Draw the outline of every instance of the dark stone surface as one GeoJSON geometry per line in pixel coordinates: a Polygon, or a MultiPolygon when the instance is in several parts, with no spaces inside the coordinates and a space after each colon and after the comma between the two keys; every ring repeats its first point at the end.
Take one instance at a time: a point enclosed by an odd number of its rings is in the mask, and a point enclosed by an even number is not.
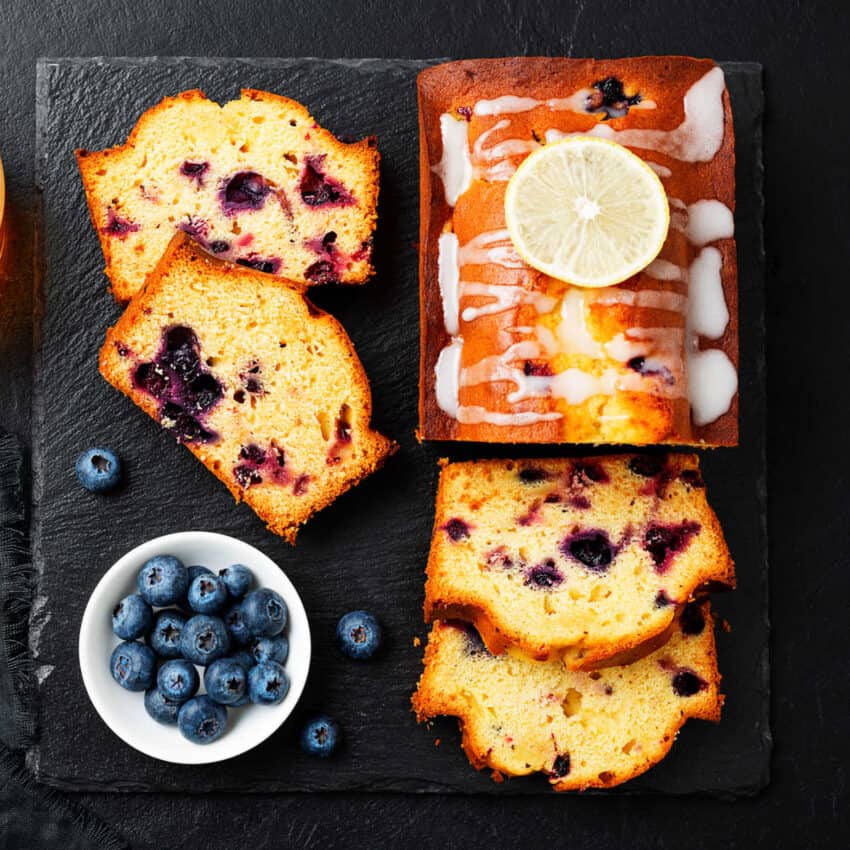
{"type": "MultiPolygon", "coordinates": [[[[527,54],[611,56],[674,52],[762,62],[765,69],[766,240],[768,260],[768,419],[774,756],[770,784],[757,796],[734,804],[696,798],[423,796],[346,794],[250,796],[218,795],[72,795],[125,834],[134,847],[258,848],[362,846],[522,847],[532,834],[541,846],[582,848],[781,847],[846,847],[850,842],[847,810],[849,741],[843,732],[850,695],[850,657],[846,652],[846,602],[850,588],[846,507],[850,466],[844,425],[850,406],[843,382],[850,290],[841,280],[850,263],[846,182],[849,174],[843,140],[849,136],[850,116],[835,95],[847,86],[847,6],[830,0],[723,0],[697,5],[674,0],[585,2],[395,4],[368,0],[297,0],[284,8],[264,0],[210,0],[202,9],[188,0],[176,0],[165,9],[155,0],[118,4],[97,0],[78,5],[64,0],[0,3],[0,138],[20,263],[2,274],[0,424],[29,439],[29,249],[33,178],[35,59],[41,55],[150,55],[489,56],[527,54]]],[[[74,847],[67,822],[55,827],[47,841],[44,808],[32,805],[29,792],[11,782],[3,788],[2,847],[74,847]]]]}
{"type": "MultiPolygon", "coordinates": [[[[408,702],[420,670],[421,650],[412,645],[413,634],[426,634],[421,621],[422,573],[428,552],[438,458],[517,454],[517,448],[418,444],[413,434],[417,423],[418,301],[417,259],[418,153],[415,78],[421,62],[278,60],[58,61],[41,64],[37,83],[37,182],[43,191],[45,294],[42,349],[36,386],[34,554],[41,577],[36,595],[40,619],[37,663],[54,667],[39,688],[40,741],[29,757],[39,779],[61,787],[119,790],[237,791],[346,790],[464,791],[499,794],[552,793],[541,777],[495,785],[486,773],[472,771],[460,751],[455,719],[439,720],[432,731],[416,727],[408,702]],[[234,509],[230,494],[190,456],[97,375],[97,350],[120,309],[105,289],[100,247],[89,221],[72,147],[97,149],[123,140],[140,112],[166,95],[198,86],[219,102],[237,95],[240,86],[282,91],[306,103],[320,123],[341,135],[377,134],[382,155],[381,223],[376,236],[376,277],[366,288],[314,290],[314,299],[340,319],[351,335],[373,385],[375,425],[399,441],[402,449],[379,473],[304,526],[294,549],[268,533],[246,505],[234,509]],[[301,755],[295,742],[301,710],[267,743],[239,759],[201,769],[158,763],[117,742],[96,714],[80,683],[75,640],[83,608],[101,573],[125,551],[153,536],[190,528],[216,530],[245,539],[271,555],[292,578],[306,604],[315,640],[314,665],[302,709],[320,708],[340,718],[347,744],[331,764],[301,755]],[[331,644],[336,619],[348,609],[374,609],[384,622],[390,640],[380,658],[367,665],[349,663],[331,644]],[[94,442],[116,447],[130,472],[127,486],[115,498],[96,498],[81,491],[72,473],[76,453],[94,442]]],[[[718,610],[732,623],[733,634],[718,633],[728,710],[719,727],[692,722],[663,764],[628,786],[628,790],[734,795],[754,793],[767,781],[770,747],[767,719],[763,309],[760,182],[761,76],[758,66],[728,68],[738,138],[742,325],[748,328],[742,355],[742,447],[706,457],[706,481],[741,571],[741,590],[718,601],[718,610]]],[[[521,452],[549,454],[546,447],[521,452]]]]}

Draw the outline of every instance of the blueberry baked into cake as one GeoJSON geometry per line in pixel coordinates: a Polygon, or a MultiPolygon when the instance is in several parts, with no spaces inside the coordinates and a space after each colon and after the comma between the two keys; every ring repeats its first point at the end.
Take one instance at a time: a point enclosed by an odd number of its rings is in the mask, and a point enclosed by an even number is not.
{"type": "Polygon", "coordinates": [[[313,306],[304,295],[304,287],[207,254],[185,234],[177,235],[145,285],[107,336],[100,354],[100,373],[187,447],[240,500],[245,500],[273,531],[293,543],[300,524],[381,465],[396,445],[370,428],[371,396],[368,381],[347,334],[334,318],[313,306]]]}
{"type": "Polygon", "coordinates": [[[735,203],[733,121],[722,69],[709,60],[680,57],[648,57],[613,60],[520,57],[452,62],[427,69],[419,75],[421,207],[420,261],[421,311],[420,436],[425,439],[499,442],[718,445],[737,445],[737,276],[733,215],[735,203]],[[527,264],[510,238],[505,208],[507,186],[526,158],[557,142],[580,135],[625,146],[658,175],[669,206],[669,230],[657,259],[618,285],[587,289],[550,277],[527,264]]]}
{"type": "Polygon", "coordinates": [[[462,729],[462,745],[471,763],[478,769],[489,767],[498,775],[521,776],[537,772],[545,774],[556,792],[615,786],[644,772],[666,756],[681,726],[691,717],[718,722],[723,701],[720,693],[711,614],[707,602],[689,604],[677,618],[668,642],[631,664],[584,672],[571,670],[559,659],[534,662],[515,650],[492,656],[471,626],[461,621],[437,621],[433,625],[425,655],[424,670],[412,701],[419,721],[441,715],[457,716],[462,729]]]}
{"type": "Polygon", "coordinates": [[[100,151],[76,151],[91,217],[100,240],[113,293],[118,300],[127,301],[136,293],[159,260],[176,230],[184,232],[217,257],[305,284],[362,283],[372,274],[371,255],[378,190],[378,154],[373,137],[347,145],[319,126],[304,106],[283,96],[247,89],[235,100],[220,106],[195,89],[166,99],[143,114],[124,145],[100,151]]]}
{"type": "Polygon", "coordinates": [[[681,606],[708,586],[735,586],[734,566],[716,516],[708,504],[697,457],[690,454],[649,455],[635,454],[574,459],[496,460],[445,464],[441,470],[425,594],[425,621],[462,618],[475,624],[491,652],[498,653],[513,644],[539,660],[560,655],[569,669],[589,668],[665,634],[681,606]]]}

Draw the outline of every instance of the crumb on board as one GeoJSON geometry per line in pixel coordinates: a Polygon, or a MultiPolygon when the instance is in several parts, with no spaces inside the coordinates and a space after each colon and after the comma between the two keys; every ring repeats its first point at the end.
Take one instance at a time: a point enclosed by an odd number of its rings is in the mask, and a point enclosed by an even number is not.
{"type": "Polygon", "coordinates": [[[441,739],[440,738],[436,738],[434,742],[435,747],[439,747],[441,743],[441,739]]]}
{"type": "Polygon", "coordinates": [[[725,633],[731,633],[732,627],[728,620],[724,618],[721,625],[722,628],[725,633]]]}
{"type": "Polygon", "coordinates": [[[421,646],[421,640],[418,636],[414,636],[413,641],[413,646],[417,648],[421,646]]]}
{"type": "Polygon", "coordinates": [[[504,775],[499,771],[494,769],[491,773],[491,777],[494,782],[501,785],[504,781],[504,775]]]}

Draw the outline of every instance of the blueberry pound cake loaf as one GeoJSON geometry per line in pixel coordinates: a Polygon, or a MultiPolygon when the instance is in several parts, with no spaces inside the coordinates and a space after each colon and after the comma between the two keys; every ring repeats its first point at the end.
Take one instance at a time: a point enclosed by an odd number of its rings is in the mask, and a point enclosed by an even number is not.
{"type": "Polygon", "coordinates": [[[556,791],[612,787],[645,772],[668,753],[680,728],[690,717],[719,722],[723,699],[719,687],[712,619],[707,602],[690,604],[681,611],[667,644],[627,666],[615,666],[591,672],[572,671],[560,660],[534,661],[514,651],[492,656],[472,627],[459,621],[435,621],[425,654],[424,671],[411,702],[420,722],[441,715],[457,716],[462,729],[462,747],[477,770],[487,766],[503,776],[519,776],[539,772],[545,774],[556,791]]]}
{"type": "Polygon", "coordinates": [[[344,328],[331,316],[317,309],[305,298],[303,287],[209,256],[185,235],[177,235],[143,288],[108,334],[100,353],[100,373],[166,429],[226,485],[237,500],[245,500],[273,531],[293,543],[299,525],[379,467],[396,446],[370,428],[371,396],[367,378],[344,328]]]}
{"type": "Polygon", "coordinates": [[[378,154],[373,137],[347,145],[319,126],[304,106],[283,96],[243,89],[241,98],[220,106],[195,89],[166,99],[143,114],[124,145],[100,151],[76,151],[93,223],[100,239],[114,296],[122,302],[131,299],[159,260],[175,231],[184,231],[208,251],[223,259],[305,284],[362,283],[372,274],[371,252],[378,191],[378,154]]]}
{"type": "Polygon", "coordinates": [[[496,460],[445,464],[440,474],[434,530],[428,564],[424,610],[426,622],[456,618],[474,622],[491,652],[497,653],[515,645],[539,660],[560,655],[570,669],[587,669],[611,662],[651,640],[663,640],[678,610],[702,590],[735,585],[734,567],[717,518],[707,502],[697,456],[672,453],[668,455],[635,454],[574,459],[496,460]]]}

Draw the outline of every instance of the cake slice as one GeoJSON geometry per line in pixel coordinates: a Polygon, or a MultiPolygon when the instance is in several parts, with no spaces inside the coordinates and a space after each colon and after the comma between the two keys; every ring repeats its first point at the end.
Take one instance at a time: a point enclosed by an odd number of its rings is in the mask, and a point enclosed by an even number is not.
{"type": "Polygon", "coordinates": [[[372,274],[371,251],[378,191],[378,154],[373,137],[347,145],[319,126],[303,105],[276,94],[243,89],[241,98],[220,106],[195,89],[164,100],[141,115],[126,144],[103,151],[76,151],[93,223],[100,239],[113,292],[121,302],[133,297],[158,261],[176,230],[182,230],[218,257],[305,284],[362,283],[372,274]]]}
{"type": "Polygon", "coordinates": [[[176,236],[144,287],[108,334],[100,353],[100,373],[185,445],[240,500],[244,499],[272,530],[293,543],[299,525],[380,466],[396,445],[370,428],[371,398],[369,383],[349,338],[339,323],[306,300],[303,287],[207,255],[184,234],[176,236]]]}
{"type": "Polygon", "coordinates": [[[490,655],[473,628],[459,621],[434,622],[425,655],[425,668],[411,703],[420,722],[441,715],[457,716],[462,730],[462,745],[471,763],[478,769],[488,767],[502,775],[519,776],[541,771],[557,791],[616,786],[644,772],[667,755],[679,729],[690,717],[718,722],[722,706],[711,616],[707,602],[687,606],[677,621],[667,644],[628,665],[588,672],[570,671],[561,660],[534,661],[513,650],[499,656],[490,655]]]}
{"type": "Polygon", "coordinates": [[[494,460],[445,464],[440,475],[433,537],[427,569],[425,621],[458,618],[474,622],[492,653],[514,644],[538,659],[561,655],[571,669],[588,669],[659,636],[668,629],[678,608],[709,586],[734,586],[734,567],[717,518],[707,502],[697,456],[690,454],[649,455],[635,454],[574,459],[494,460]]]}

